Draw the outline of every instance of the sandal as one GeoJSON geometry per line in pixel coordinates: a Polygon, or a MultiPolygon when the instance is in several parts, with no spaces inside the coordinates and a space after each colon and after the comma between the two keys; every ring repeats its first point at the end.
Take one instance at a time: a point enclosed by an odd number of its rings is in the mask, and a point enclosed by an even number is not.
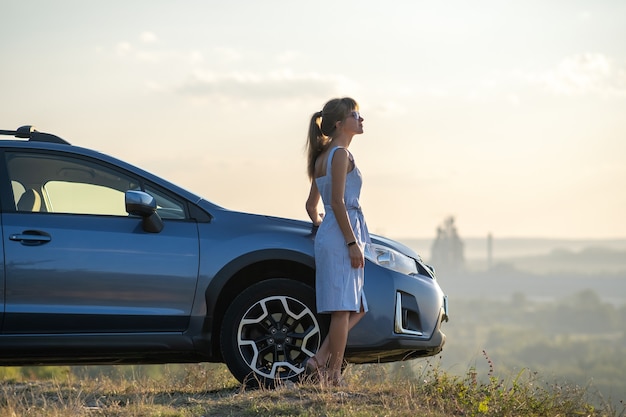
{"type": "Polygon", "coordinates": [[[334,387],[345,388],[349,387],[347,382],[343,377],[338,377],[340,378],[336,378],[331,381],[331,385],[334,387]]]}
{"type": "Polygon", "coordinates": [[[302,364],[304,369],[301,375],[301,380],[315,381],[319,381],[322,367],[320,365],[315,356],[307,358],[302,364]]]}

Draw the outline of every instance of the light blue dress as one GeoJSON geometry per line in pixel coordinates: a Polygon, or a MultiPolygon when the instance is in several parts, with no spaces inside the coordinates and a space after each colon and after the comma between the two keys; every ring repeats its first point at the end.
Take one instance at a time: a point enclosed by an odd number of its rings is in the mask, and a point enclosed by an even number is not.
{"type": "MultiPolygon", "coordinates": [[[[326,175],[315,179],[319,191],[325,208],[325,216],[317,232],[315,239],[316,291],[318,313],[329,313],[335,311],[360,311],[362,306],[364,311],[368,310],[366,298],[363,290],[364,282],[364,268],[352,268],[347,246],[330,204],[332,191],[331,164],[334,152],[341,147],[335,147],[329,151],[327,164],[326,175]]],[[[354,167],[346,176],[344,199],[349,219],[358,244],[364,249],[366,243],[370,242],[369,234],[359,202],[362,179],[360,172],[354,163],[354,167]]]]}

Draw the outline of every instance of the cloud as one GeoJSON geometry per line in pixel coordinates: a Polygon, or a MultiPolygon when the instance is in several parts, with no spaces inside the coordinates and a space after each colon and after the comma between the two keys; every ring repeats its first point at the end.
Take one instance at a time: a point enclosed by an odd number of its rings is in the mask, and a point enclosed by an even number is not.
{"type": "Polygon", "coordinates": [[[511,105],[516,107],[520,105],[521,104],[521,100],[519,96],[516,94],[508,94],[506,97],[507,100],[511,105]]]}
{"type": "Polygon", "coordinates": [[[191,51],[188,55],[188,60],[191,64],[195,64],[200,63],[205,60],[204,59],[204,54],[200,51],[191,51]]]}
{"type": "Polygon", "coordinates": [[[182,63],[193,65],[204,61],[204,56],[201,52],[196,50],[179,52],[179,51],[149,47],[144,44],[155,42],[152,40],[146,40],[150,37],[146,34],[142,34],[142,39],[141,43],[132,43],[125,41],[118,42],[114,49],[116,56],[132,63],[136,62],[153,64],[182,63]]]}
{"type": "Polygon", "coordinates": [[[218,47],[214,49],[214,53],[216,57],[221,62],[229,62],[240,61],[242,58],[241,54],[236,49],[224,47],[218,47]]]}
{"type": "Polygon", "coordinates": [[[209,60],[214,63],[228,64],[243,60],[240,52],[233,48],[221,47],[214,48],[208,52],[196,49],[192,50],[187,50],[165,49],[159,47],[157,36],[151,32],[142,32],[139,37],[139,41],[135,42],[121,41],[116,44],[114,49],[117,56],[123,58],[142,62],[159,63],[180,65],[182,63],[186,65],[196,65],[209,60]]]}
{"type": "Polygon", "coordinates": [[[115,47],[115,51],[118,56],[125,56],[129,54],[132,50],[132,45],[128,42],[123,41],[118,43],[115,47]]]}
{"type": "Polygon", "coordinates": [[[475,102],[489,100],[495,97],[504,97],[506,102],[514,106],[522,105],[525,90],[532,89],[538,89],[542,92],[560,96],[581,96],[626,97],[626,63],[621,65],[606,55],[599,53],[582,53],[565,57],[553,67],[537,70],[517,69],[506,72],[501,70],[493,71],[486,77],[469,86],[469,92],[464,97],[470,101],[475,102]]]}
{"type": "Polygon", "coordinates": [[[278,63],[285,64],[297,61],[297,60],[302,58],[302,53],[298,51],[295,51],[291,50],[289,51],[285,51],[277,55],[276,59],[278,63]]]}
{"type": "MultiPolygon", "coordinates": [[[[200,50],[179,51],[148,47],[145,43],[156,42],[156,36],[151,32],[143,32],[140,37],[141,43],[133,44],[126,41],[119,42],[115,47],[116,57],[136,63],[159,64],[163,67],[167,67],[169,63],[176,64],[176,68],[181,69],[182,73],[155,71],[151,73],[152,78],[144,84],[152,91],[167,91],[202,100],[207,98],[262,99],[286,99],[309,97],[331,96],[347,92],[353,93],[360,86],[349,77],[331,74],[307,73],[298,73],[288,68],[262,71],[240,71],[215,68],[236,68],[242,66],[240,61],[244,60],[244,55],[236,49],[225,47],[214,47],[207,52],[200,50]],[[211,63],[211,70],[206,66],[211,63]],[[190,74],[185,77],[184,72],[190,74]]],[[[292,52],[277,56],[277,61],[285,63],[296,58],[297,54],[292,52]]],[[[251,68],[255,66],[254,56],[245,58],[250,62],[245,66],[251,68]]]]}
{"type": "MultiPolygon", "coordinates": [[[[134,47],[132,43],[127,41],[120,41],[115,45],[114,49],[117,56],[122,57],[127,57],[131,56],[140,60],[145,60],[146,55],[148,55],[147,51],[138,50],[134,47]]],[[[156,42],[157,38],[155,34],[151,32],[144,32],[140,34],[139,38],[142,43],[152,43],[156,42]]],[[[154,60],[154,57],[151,57],[147,60],[154,60]]]]}
{"type": "Polygon", "coordinates": [[[626,67],[617,68],[614,62],[603,54],[584,53],[571,56],[562,60],[555,68],[534,76],[527,77],[532,81],[559,95],[579,95],[590,94],[626,96],[626,67]]]}
{"type": "Polygon", "coordinates": [[[408,107],[404,104],[400,102],[388,100],[380,103],[376,105],[372,106],[372,110],[375,110],[378,115],[390,118],[404,116],[411,113],[408,107]]]}
{"type": "Polygon", "coordinates": [[[152,32],[148,31],[144,31],[140,36],[140,40],[144,43],[153,43],[157,41],[157,36],[152,32]]]}
{"type": "Polygon", "coordinates": [[[179,93],[196,97],[226,96],[251,99],[256,98],[293,98],[311,94],[317,95],[330,96],[340,91],[349,82],[344,78],[339,76],[312,74],[294,74],[289,71],[282,71],[265,74],[250,72],[236,72],[223,74],[197,71],[189,76],[178,89],[179,93]]]}

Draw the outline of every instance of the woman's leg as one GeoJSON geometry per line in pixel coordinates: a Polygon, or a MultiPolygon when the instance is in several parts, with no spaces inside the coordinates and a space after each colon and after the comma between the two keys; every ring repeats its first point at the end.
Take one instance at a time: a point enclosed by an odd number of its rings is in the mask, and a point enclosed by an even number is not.
{"type": "MultiPolygon", "coordinates": [[[[329,357],[329,350],[328,350],[330,331],[329,334],[324,340],[322,344],[318,350],[315,355],[314,355],[320,364],[327,364],[329,357]]],[[[350,312],[348,327],[348,332],[362,319],[365,313],[362,309],[360,312],[350,312]]],[[[332,322],[332,314],[331,316],[331,324],[332,322]]]]}
{"type": "Polygon", "coordinates": [[[328,337],[329,341],[328,348],[329,357],[328,358],[328,376],[331,381],[336,380],[341,374],[341,368],[343,361],[349,328],[349,324],[350,312],[346,311],[338,311],[332,313],[328,337]]]}
{"type": "Polygon", "coordinates": [[[317,362],[322,366],[326,365],[329,369],[328,376],[332,379],[339,379],[341,375],[341,368],[344,356],[348,333],[364,316],[365,313],[362,308],[360,312],[340,311],[331,313],[331,319],[329,333],[314,356],[317,362]]]}

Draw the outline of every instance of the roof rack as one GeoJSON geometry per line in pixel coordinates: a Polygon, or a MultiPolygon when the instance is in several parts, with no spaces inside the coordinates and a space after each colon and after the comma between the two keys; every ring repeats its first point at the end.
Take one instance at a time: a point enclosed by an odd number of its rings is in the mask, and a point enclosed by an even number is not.
{"type": "Polygon", "coordinates": [[[36,130],[33,126],[29,125],[19,127],[16,131],[8,130],[0,130],[0,135],[5,135],[14,136],[17,138],[21,138],[28,139],[29,141],[54,143],[71,145],[70,143],[59,137],[55,135],[47,133],[40,132],[36,130]]]}

